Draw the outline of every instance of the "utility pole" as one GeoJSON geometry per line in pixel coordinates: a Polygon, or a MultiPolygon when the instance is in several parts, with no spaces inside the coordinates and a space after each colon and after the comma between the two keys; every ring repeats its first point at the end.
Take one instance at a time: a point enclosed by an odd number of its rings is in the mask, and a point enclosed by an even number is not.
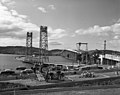
{"type": "Polygon", "coordinates": [[[106,40],[104,40],[104,50],[106,50],[106,40]]]}
{"type": "Polygon", "coordinates": [[[105,59],[106,49],[106,40],[104,40],[104,48],[103,53],[104,51],[103,57],[104,55],[103,60],[103,65],[105,63],[105,59]]]}

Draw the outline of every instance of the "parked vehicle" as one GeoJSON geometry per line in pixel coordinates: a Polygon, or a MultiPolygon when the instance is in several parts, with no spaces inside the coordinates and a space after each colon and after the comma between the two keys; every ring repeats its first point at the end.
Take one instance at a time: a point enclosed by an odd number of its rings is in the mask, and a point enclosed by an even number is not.
{"type": "Polygon", "coordinates": [[[56,65],[52,63],[48,63],[46,64],[42,64],[41,67],[41,72],[43,73],[48,71],[49,69],[54,67],[56,65]]]}
{"type": "Polygon", "coordinates": [[[15,73],[16,72],[10,69],[6,69],[0,73],[2,74],[0,75],[14,75],[15,73]]]}
{"type": "Polygon", "coordinates": [[[81,73],[80,78],[94,78],[95,76],[94,72],[90,72],[84,71],[86,72],[82,72],[82,75],[81,73]]]}
{"type": "Polygon", "coordinates": [[[17,70],[25,70],[26,68],[27,67],[20,66],[15,69],[17,70]]]}
{"type": "Polygon", "coordinates": [[[64,72],[59,70],[57,71],[50,71],[45,74],[45,76],[44,76],[46,81],[51,80],[63,80],[64,76],[64,72]]]}
{"type": "Polygon", "coordinates": [[[32,69],[26,69],[20,72],[23,74],[29,74],[34,73],[32,69]]]}

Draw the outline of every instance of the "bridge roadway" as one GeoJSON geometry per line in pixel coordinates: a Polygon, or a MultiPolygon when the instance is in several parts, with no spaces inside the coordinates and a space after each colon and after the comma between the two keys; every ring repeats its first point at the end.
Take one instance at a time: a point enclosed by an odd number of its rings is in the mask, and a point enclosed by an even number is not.
{"type": "MultiPolygon", "coordinates": [[[[105,55],[106,59],[108,59],[118,61],[120,61],[120,52],[119,51],[107,50],[103,51],[105,50],[89,50],[91,51],[87,51],[91,54],[95,54],[93,53],[97,54],[96,53],[100,54],[100,58],[103,58],[104,57],[103,54],[105,51],[106,57],[105,55]]],[[[49,56],[49,63],[55,63],[60,64],[69,63],[70,65],[74,63],[77,63],[72,61],[74,60],[70,60],[65,58],[61,56],[49,56]]],[[[26,58],[26,62],[27,60],[29,64],[30,61],[33,61],[30,63],[35,62],[33,63],[38,63],[40,61],[39,58],[40,57],[30,57],[32,58],[28,58],[28,60],[26,58]]]]}
{"type": "MultiPolygon", "coordinates": [[[[108,59],[120,62],[120,56],[116,55],[113,55],[107,54],[106,53],[105,58],[108,59]]],[[[100,55],[100,58],[104,58],[104,55],[100,55]]]]}

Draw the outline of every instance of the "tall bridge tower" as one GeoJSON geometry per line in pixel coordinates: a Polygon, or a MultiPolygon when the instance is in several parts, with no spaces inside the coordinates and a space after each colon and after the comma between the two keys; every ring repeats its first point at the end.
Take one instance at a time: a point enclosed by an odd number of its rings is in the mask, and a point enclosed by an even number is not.
{"type": "Polygon", "coordinates": [[[28,57],[32,56],[32,32],[27,32],[26,41],[26,57],[27,57],[30,56],[28,57]]]}
{"type": "Polygon", "coordinates": [[[49,61],[48,52],[48,36],[47,27],[45,26],[40,26],[40,41],[39,46],[40,50],[39,53],[40,59],[39,57],[40,61],[41,62],[48,62],[49,61]]]}

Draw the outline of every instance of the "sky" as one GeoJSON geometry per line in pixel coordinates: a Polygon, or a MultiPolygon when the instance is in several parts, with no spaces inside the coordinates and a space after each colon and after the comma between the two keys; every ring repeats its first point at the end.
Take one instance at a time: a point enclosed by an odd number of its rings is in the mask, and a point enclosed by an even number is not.
{"type": "MultiPolygon", "coordinates": [[[[84,43],[88,43],[88,48],[89,50],[98,49],[103,49],[104,47],[104,40],[106,40],[106,48],[110,50],[115,50],[120,51],[120,0],[0,0],[0,46],[26,46],[26,33],[29,32],[33,32],[33,47],[39,47],[39,42],[40,26],[47,26],[48,28],[48,48],[51,49],[77,49],[76,44],[76,43],[80,42],[84,43]]],[[[81,49],[85,49],[85,45],[81,45],[81,49]]]]}

